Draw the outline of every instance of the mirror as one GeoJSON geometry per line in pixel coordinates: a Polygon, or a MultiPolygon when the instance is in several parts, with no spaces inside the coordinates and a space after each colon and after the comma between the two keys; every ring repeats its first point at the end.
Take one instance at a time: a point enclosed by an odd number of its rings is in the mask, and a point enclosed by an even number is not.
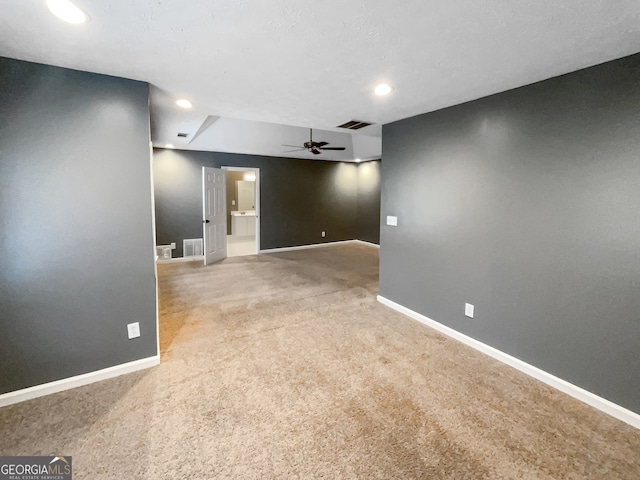
{"type": "Polygon", "coordinates": [[[238,201],[237,210],[242,211],[251,210],[255,210],[255,182],[242,180],[240,181],[236,181],[237,197],[238,201]]]}

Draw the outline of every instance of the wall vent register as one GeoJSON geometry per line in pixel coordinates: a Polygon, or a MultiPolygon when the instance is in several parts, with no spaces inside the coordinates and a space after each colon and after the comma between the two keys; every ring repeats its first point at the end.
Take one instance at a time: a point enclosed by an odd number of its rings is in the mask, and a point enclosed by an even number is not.
{"type": "Polygon", "coordinates": [[[194,257],[203,255],[203,241],[202,237],[197,239],[183,239],[183,257],[194,257]]]}
{"type": "Polygon", "coordinates": [[[171,245],[159,245],[157,246],[156,247],[156,256],[160,259],[164,260],[171,259],[172,257],[172,250],[171,245]]]}

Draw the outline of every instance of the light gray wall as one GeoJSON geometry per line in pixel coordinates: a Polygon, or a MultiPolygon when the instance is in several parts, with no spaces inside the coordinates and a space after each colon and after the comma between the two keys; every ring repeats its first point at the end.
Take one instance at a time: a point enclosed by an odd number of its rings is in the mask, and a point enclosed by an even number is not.
{"type": "Polygon", "coordinates": [[[465,104],[390,124],[383,127],[382,216],[398,215],[398,227],[382,226],[381,236],[380,292],[383,296],[640,414],[640,160],[640,55],[630,57],[465,104]],[[464,317],[464,302],[476,305],[475,319],[464,317]]]}
{"type": "Polygon", "coordinates": [[[156,312],[150,172],[148,85],[144,83],[7,59],[0,59],[0,263],[0,394],[156,355],[156,312]],[[128,341],[126,323],[140,321],[141,338],[128,341]]]}
{"type": "Polygon", "coordinates": [[[202,166],[213,167],[230,166],[260,168],[260,248],[265,249],[346,240],[356,238],[357,194],[357,165],[350,163],[319,161],[212,152],[186,151],[163,149],[154,149],[154,173],[157,244],[177,243],[174,257],[182,257],[182,239],[187,238],[202,238],[202,166]],[[325,238],[320,237],[323,230],[327,233],[325,238]]]}

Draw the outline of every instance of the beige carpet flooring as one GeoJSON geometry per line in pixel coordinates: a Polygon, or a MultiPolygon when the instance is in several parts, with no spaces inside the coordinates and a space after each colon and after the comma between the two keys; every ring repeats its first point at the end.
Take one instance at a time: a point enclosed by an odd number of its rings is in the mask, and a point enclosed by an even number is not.
{"type": "Polygon", "coordinates": [[[640,432],[377,303],[378,250],[360,245],[343,245],[310,250],[231,258],[209,268],[192,263],[159,265],[161,310],[162,363],[159,367],[0,409],[0,454],[71,454],[77,479],[331,479],[350,478],[373,479],[640,479],[640,432]]]}

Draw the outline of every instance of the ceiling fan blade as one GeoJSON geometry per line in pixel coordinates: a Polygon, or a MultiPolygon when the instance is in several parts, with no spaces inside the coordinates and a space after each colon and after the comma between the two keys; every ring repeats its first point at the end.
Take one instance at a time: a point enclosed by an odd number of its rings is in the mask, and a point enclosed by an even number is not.
{"type": "Polygon", "coordinates": [[[315,148],[313,148],[312,147],[311,152],[316,155],[319,154],[323,153],[319,150],[315,148]]]}
{"type": "Polygon", "coordinates": [[[345,150],[346,147],[318,147],[319,149],[324,150],[342,151],[345,150]]]}
{"type": "Polygon", "coordinates": [[[299,149],[284,151],[282,152],[284,153],[288,153],[302,151],[307,150],[304,148],[299,148],[299,149]]]}
{"type": "Polygon", "coordinates": [[[329,144],[329,142],[324,142],[324,141],[322,142],[313,142],[313,146],[316,147],[324,147],[324,146],[329,144]]]}
{"type": "Polygon", "coordinates": [[[291,147],[298,148],[302,148],[300,149],[304,148],[303,146],[299,145],[293,145],[285,144],[281,144],[281,146],[291,147]]]}

